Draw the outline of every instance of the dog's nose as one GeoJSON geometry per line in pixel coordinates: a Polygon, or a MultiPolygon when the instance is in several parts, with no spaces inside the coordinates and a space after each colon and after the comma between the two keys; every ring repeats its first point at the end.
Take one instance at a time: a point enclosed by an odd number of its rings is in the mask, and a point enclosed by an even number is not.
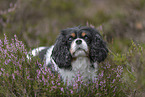
{"type": "Polygon", "coordinates": [[[78,39],[80,40],[76,40],[76,44],[80,45],[82,42],[82,40],[78,39]]]}

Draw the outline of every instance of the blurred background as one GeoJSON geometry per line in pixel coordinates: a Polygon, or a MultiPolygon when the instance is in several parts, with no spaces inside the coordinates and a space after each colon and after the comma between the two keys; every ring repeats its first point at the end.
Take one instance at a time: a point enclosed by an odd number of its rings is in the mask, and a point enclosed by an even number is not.
{"type": "Polygon", "coordinates": [[[108,44],[110,49],[117,53],[121,53],[126,51],[130,45],[130,40],[132,40],[138,43],[144,43],[145,41],[145,0],[0,0],[0,39],[2,39],[5,32],[9,38],[10,40],[16,34],[19,40],[23,41],[27,48],[32,48],[40,46],[48,46],[54,44],[56,38],[61,29],[82,25],[87,25],[87,23],[92,25],[99,29],[101,33],[104,37],[108,44]]]}

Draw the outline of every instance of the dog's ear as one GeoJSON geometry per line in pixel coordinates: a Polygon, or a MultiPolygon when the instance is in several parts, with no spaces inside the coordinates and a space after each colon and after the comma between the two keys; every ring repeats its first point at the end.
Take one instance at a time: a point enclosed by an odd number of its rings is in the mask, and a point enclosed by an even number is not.
{"type": "Polygon", "coordinates": [[[68,46],[67,47],[66,36],[67,30],[62,30],[60,34],[56,40],[56,42],[53,49],[52,54],[52,58],[58,66],[60,68],[71,68],[71,61],[72,57],[71,59],[71,54],[70,54],[68,46]]]}
{"type": "Polygon", "coordinates": [[[93,34],[92,33],[93,37],[92,35],[92,40],[90,46],[90,57],[92,62],[101,62],[105,60],[107,56],[108,52],[108,50],[106,44],[103,40],[101,36],[97,30],[93,28],[91,28],[91,30],[93,34]]]}

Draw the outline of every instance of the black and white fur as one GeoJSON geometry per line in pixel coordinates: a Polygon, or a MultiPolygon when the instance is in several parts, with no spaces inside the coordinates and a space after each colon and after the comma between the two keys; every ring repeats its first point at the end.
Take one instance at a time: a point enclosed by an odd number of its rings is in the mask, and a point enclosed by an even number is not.
{"type": "MultiPolygon", "coordinates": [[[[62,30],[60,34],[56,40],[55,44],[49,48],[47,47],[40,47],[35,49],[31,52],[33,56],[39,55],[40,58],[45,61],[46,66],[51,67],[52,65],[55,67],[55,71],[56,71],[61,74],[60,75],[65,83],[66,83],[66,80],[68,85],[71,84],[71,83],[79,71],[84,81],[87,80],[93,80],[98,77],[97,76],[96,72],[98,69],[98,63],[104,61],[107,56],[108,50],[105,43],[102,38],[98,31],[94,28],[84,26],[86,27],[79,27],[69,28],[62,30]]],[[[28,56],[26,57],[29,59],[32,57],[28,56]]]]}

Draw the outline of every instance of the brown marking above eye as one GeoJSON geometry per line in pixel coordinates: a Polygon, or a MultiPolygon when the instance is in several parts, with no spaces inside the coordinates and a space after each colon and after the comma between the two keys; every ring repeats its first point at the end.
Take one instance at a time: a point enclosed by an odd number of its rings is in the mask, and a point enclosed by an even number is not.
{"type": "Polygon", "coordinates": [[[71,33],[71,35],[74,39],[76,35],[75,34],[75,33],[71,33]]]}
{"type": "Polygon", "coordinates": [[[86,34],[85,32],[82,32],[82,33],[83,38],[86,34]]]}

